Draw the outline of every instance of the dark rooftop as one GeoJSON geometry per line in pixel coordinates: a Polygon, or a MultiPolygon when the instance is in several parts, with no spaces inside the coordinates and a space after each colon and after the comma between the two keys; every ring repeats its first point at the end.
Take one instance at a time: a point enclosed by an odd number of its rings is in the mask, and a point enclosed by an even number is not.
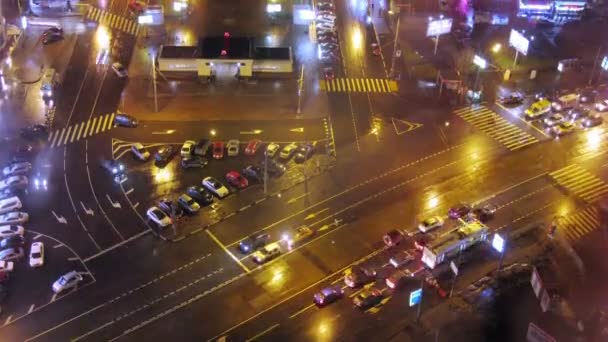
{"type": "Polygon", "coordinates": [[[213,36],[215,37],[206,37],[199,39],[199,49],[202,53],[202,59],[253,59],[253,38],[237,37],[213,36]]]}
{"type": "Polygon", "coordinates": [[[193,59],[200,58],[200,54],[199,49],[195,46],[163,46],[161,52],[161,58],[191,58],[193,59]]]}
{"type": "Polygon", "coordinates": [[[254,50],[254,58],[257,59],[282,60],[289,60],[291,55],[290,48],[286,47],[256,47],[254,50]]]}

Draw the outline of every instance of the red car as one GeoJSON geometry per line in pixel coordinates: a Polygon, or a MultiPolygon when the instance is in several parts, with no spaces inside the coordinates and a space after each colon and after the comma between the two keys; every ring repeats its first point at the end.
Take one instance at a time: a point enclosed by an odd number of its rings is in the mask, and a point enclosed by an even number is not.
{"type": "Polygon", "coordinates": [[[235,171],[231,171],[226,174],[226,179],[228,183],[240,189],[245,189],[248,185],[248,180],[239,173],[239,172],[235,171]]]}
{"type": "Polygon", "coordinates": [[[243,152],[247,155],[254,155],[257,151],[261,144],[261,140],[257,139],[254,139],[249,141],[245,149],[245,152],[243,152]]]}
{"type": "Polygon", "coordinates": [[[214,141],[213,144],[213,158],[216,159],[222,159],[224,156],[224,142],[222,141],[214,141]]]}
{"type": "Polygon", "coordinates": [[[333,80],[335,79],[335,75],[333,69],[334,68],[328,67],[324,69],[324,76],[326,80],[333,80]]]}
{"type": "Polygon", "coordinates": [[[140,13],[144,11],[146,6],[142,1],[132,0],[130,0],[128,4],[129,9],[134,12],[136,13],[140,13]]]}

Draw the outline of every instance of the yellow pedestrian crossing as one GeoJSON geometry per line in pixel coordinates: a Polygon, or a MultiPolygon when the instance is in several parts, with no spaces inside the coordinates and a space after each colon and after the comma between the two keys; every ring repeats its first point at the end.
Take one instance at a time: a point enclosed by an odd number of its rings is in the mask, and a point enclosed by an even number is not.
{"type": "Polygon", "coordinates": [[[86,19],[88,20],[95,21],[101,24],[120,31],[137,36],[138,36],[140,32],[140,28],[139,24],[135,21],[112,13],[104,11],[95,7],[90,6],[86,14],[86,19]]]}
{"type": "Polygon", "coordinates": [[[559,185],[568,191],[581,198],[586,202],[591,203],[601,198],[604,194],[608,193],[608,185],[602,180],[585,169],[576,164],[572,164],[549,174],[559,185]]]}
{"type": "Polygon", "coordinates": [[[598,209],[594,207],[589,207],[584,210],[576,213],[572,215],[564,216],[560,219],[560,223],[558,226],[559,233],[566,237],[569,241],[573,242],[579,240],[593,231],[599,228],[598,209]]]}
{"type": "Polygon", "coordinates": [[[510,150],[513,151],[538,142],[538,139],[528,133],[485,106],[481,105],[477,106],[471,106],[454,111],[454,113],[473,126],[496,140],[510,150]]]}
{"type": "Polygon", "coordinates": [[[342,92],[365,93],[389,93],[398,91],[398,86],[395,80],[373,78],[338,78],[331,80],[320,80],[319,85],[321,90],[329,92],[342,92]]]}
{"type": "Polygon", "coordinates": [[[59,130],[52,131],[49,135],[48,139],[49,147],[53,148],[72,143],[91,136],[111,129],[114,125],[114,119],[115,113],[109,113],[91,119],[84,122],[74,124],[59,130]]]}

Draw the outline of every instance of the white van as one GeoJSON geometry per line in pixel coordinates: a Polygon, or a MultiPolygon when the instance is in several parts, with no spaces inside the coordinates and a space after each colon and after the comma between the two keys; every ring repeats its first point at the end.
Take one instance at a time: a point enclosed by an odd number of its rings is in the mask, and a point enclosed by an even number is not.
{"type": "Polygon", "coordinates": [[[50,68],[45,70],[41,79],[40,91],[43,99],[50,99],[53,97],[53,93],[54,87],[57,81],[56,79],[57,75],[56,74],[56,69],[50,68]]]}
{"type": "Polygon", "coordinates": [[[572,93],[559,97],[556,101],[552,102],[552,109],[557,112],[569,109],[572,109],[578,100],[579,96],[578,94],[572,93]]]}

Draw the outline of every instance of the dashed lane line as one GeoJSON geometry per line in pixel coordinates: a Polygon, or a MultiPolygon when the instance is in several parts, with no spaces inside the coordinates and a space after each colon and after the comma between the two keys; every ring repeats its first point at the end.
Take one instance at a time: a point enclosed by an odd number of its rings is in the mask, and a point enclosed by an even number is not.
{"type": "Polygon", "coordinates": [[[269,333],[270,332],[280,326],[280,324],[276,323],[278,324],[275,324],[266,329],[252,337],[247,339],[245,342],[250,342],[255,341],[261,337],[262,336],[269,333]]]}

